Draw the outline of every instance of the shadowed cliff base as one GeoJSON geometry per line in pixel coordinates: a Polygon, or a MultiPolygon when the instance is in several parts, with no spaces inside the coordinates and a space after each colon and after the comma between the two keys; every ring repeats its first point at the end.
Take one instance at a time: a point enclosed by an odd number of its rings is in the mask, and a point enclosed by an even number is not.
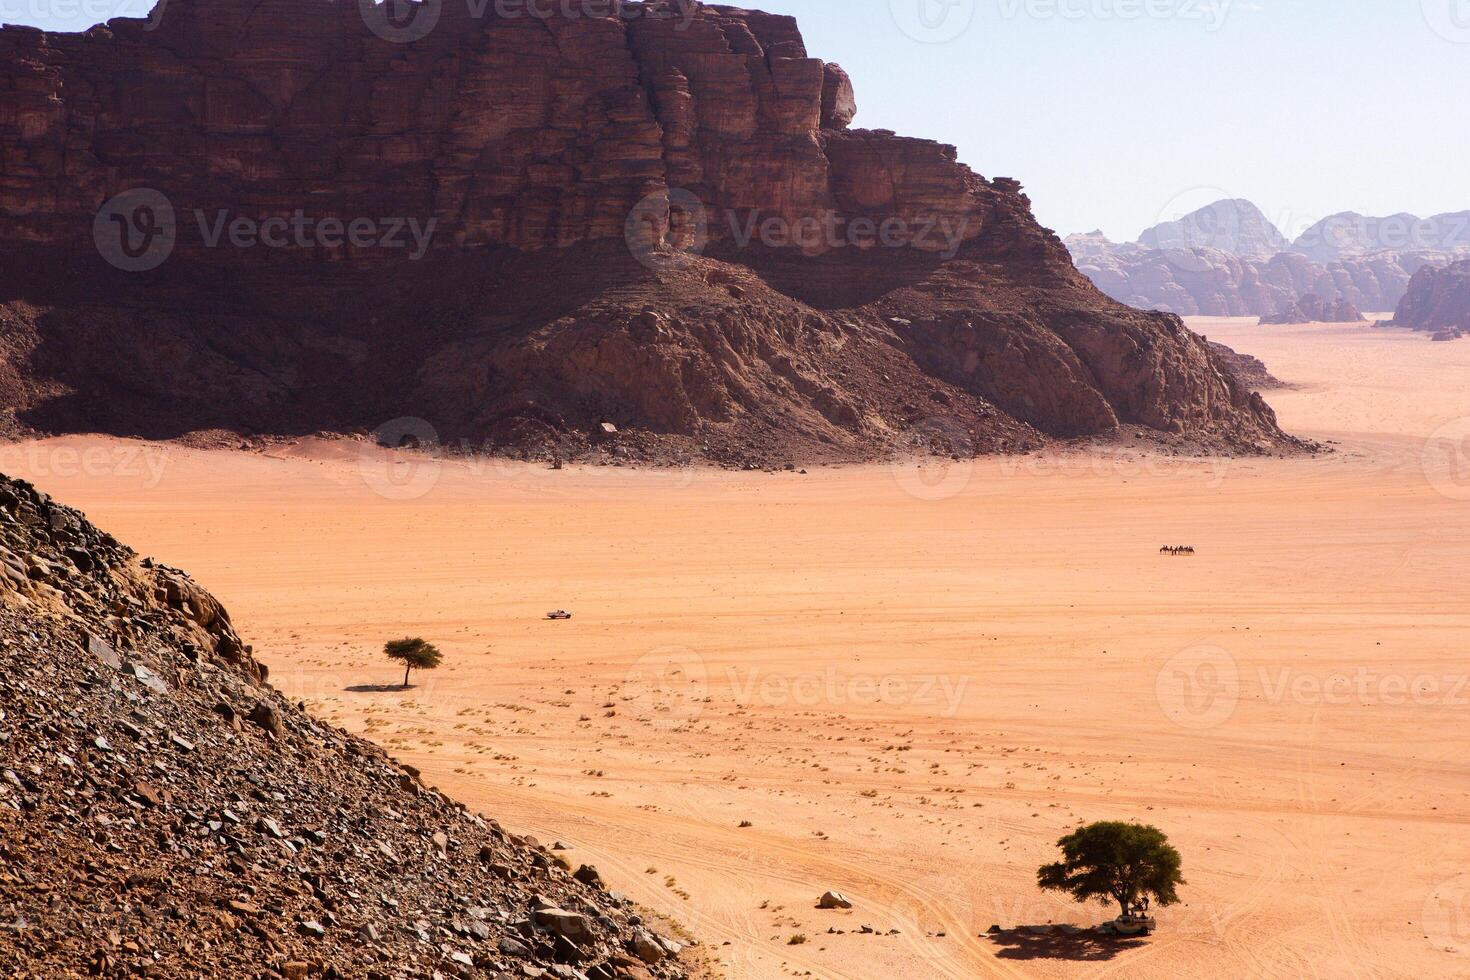
{"type": "MultiPolygon", "coordinates": [[[[1269,409],[1218,355],[1170,316],[1128,310],[1101,300],[1090,310],[1071,309],[1054,293],[1005,281],[1006,266],[962,257],[938,265],[923,255],[873,264],[887,275],[886,290],[864,306],[816,308],[767,284],[764,260],[751,267],[694,256],[681,268],[649,273],[618,243],[597,243],[532,254],[503,248],[386,269],[174,266],[164,275],[130,276],[75,256],[66,263],[23,259],[26,268],[80,268],[75,279],[5,275],[0,319],[1,389],[13,432],[96,432],[174,440],[207,430],[262,437],[377,432],[390,444],[436,443],[453,450],[524,457],[733,465],[862,460],[907,452],[969,455],[1028,451],[1061,439],[1152,437],[1178,450],[1228,453],[1291,450],[1301,445],[1281,434],[1269,409]]],[[[868,284],[865,264],[780,256],[868,284]]]]}

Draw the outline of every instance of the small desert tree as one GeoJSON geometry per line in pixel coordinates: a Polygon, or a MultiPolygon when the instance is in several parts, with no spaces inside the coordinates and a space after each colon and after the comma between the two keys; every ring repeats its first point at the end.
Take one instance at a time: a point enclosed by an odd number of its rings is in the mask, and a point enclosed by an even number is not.
{"type": "Polygon", "coordinates": [[[1059,840],[1063,861],[1043,866],[1038,870],[1038,884],[1042,889],[1066,892],[1081,903],[1095,898],[1106,905],[1110,899],[1117,901],[1125,916],[1138,898],[1149,897],[1162,907],[1179,902],[1175,887],[1185,883],[1181,875],[1181,856],[1156,827],[1114,821],[1094,823],[1081,828],[1059,840]]]}
{"type": "Polygon", "coordinates": [[[409,686],[409,676],[412,669],[430,670],[438,667],[442,661],[442,655],[436,647],[421,638],[407,638],[386,643],[384,651],[389,658],[405,664],[405,675],[403,685],[405,689],[409,686]]]}

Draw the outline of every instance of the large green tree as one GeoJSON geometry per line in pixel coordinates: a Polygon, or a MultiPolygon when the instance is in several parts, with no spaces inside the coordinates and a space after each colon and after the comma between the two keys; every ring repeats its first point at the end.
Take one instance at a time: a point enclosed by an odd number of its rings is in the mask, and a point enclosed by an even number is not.
{"type": "Polygon", "coordinates": [[[385,644],[384,652],[389,658],[403,663],[405,667],[404,688],[408,688],[410,671],[415,669],[428,670],[437,668],[442,663],[442,654],[436,647],[421,638],[406,638],[399,640],[391,641],[385,644]]]}
{"type": "Polygon", "coordinates": [[[1181,857],[1163,832],[1152,826],[1113,821],[1093,823],[1077,830],[1057,841],[1064,857],[1062,861],[1041,867],[1038,872],[1038,884],[1042,889],[1066,892],[1079,902],[1096,899],[1105,904],[1110,900],[1117,901],[1125,916],[1139,898],[1148,897],[1160,907],[1178,903],[1177,886],[1185,883],[1181,873],[1181,857]]]}

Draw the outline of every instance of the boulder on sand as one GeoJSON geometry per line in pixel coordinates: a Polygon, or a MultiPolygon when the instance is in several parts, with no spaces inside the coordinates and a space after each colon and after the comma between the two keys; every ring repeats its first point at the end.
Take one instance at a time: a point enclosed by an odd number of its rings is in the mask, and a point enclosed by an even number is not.
{"type": "Polygon", "coordinates": [[[817,906],[820,909],[850,909],[854,906],[850,900],[840,893],[835,891],[827,891],[819,898],[817,906]]]}

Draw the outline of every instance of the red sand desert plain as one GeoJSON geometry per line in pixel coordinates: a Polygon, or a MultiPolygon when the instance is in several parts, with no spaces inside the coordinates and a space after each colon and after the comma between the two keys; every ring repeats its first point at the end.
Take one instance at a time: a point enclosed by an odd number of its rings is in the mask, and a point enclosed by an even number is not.
{"type": "Polygon", "coordinates": [[[0,470],[28,478],[157,559],[188,569],[225,601],[279,686],[342,726],[378,739],[448,792],[599,867],[611,887],[685,922],[734,977],[1462,977],[1470,975],[1470,601],[1470,345],[1429,343],[1422,335],[1354,326],[1266,327],[1221,319],[1192,325],[1262,359],[1294,388],[1270,394],[1288,431],[1335,443],[1317,458],[1208,460],[1080,451],[959,463],[817,469],[806,475],[542,468],[499,462],[397,461],[353,442],[306,442],[260,455],[77,437],[3,447],[0,470]],[[1035,871],[1079,820],[1141,820],[1163,828],[1183,853],[1188,884],[1149,941],[1105,941],[1047,924],[1089,927],[1114,914],[1038,892],[1035,871]],[[381,644],[408,632],[433,639],[447,664],[404,693],[381,644]],[[831,887],[855,901],[852,911],[816,911],[815,898],[831,887]],[[1193,558],[1160,557],[1167,544],[1193,545],[1193,558]],[[575,618],[551,623],[545,612],[564,606],[575,618]]]}

